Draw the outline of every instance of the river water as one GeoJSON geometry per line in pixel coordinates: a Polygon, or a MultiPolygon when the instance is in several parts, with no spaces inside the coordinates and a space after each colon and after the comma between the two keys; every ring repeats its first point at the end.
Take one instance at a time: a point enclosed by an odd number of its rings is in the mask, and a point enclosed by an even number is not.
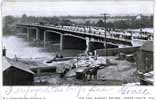
{"type": "MultiPolygon", "coordinates": [[[[37,46],[31,45],[34,43],[29,41],[28,41],[24,38],[14,35],[10,36],[3,36],[2,41],[2,45],[4,49],[4,46],[7,50],[7,57],[12,58],[16,57],[15,56],[19,58],[50,58],[54,56],[59,53],[60,53],[59,48],[59,42],[58,44],[54,43],[56,44],[49,44],[46,49],[45,47],[44,49],[44,47],[40,45],[41,46],[37,46]]],[[[65,50],[61,51],[61,53],[63,56],[75,56],[80,53],[82,53],[85,51],[75,50],[65,50]]]]}

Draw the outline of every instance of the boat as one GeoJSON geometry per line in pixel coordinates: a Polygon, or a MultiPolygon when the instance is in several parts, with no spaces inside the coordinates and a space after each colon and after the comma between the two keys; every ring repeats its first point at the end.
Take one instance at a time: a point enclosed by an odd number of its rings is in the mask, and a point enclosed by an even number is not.
{"type": "Polygon", "coordinates": [[[65,61],[73,59],[73,57],[64,57],[61,55],[56,55],[55,57],[51,59],[46,61],[46,63],[50,63],[60,61],[65,61]]]}

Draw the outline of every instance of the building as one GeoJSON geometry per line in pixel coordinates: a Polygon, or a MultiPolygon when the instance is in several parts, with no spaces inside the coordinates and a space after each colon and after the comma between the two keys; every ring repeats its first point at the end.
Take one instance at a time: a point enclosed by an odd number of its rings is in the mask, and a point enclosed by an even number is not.
{"type": "Polygon", "coordinates": [[[16,60],[17,59],[11,59],[4,56],[3,55],[2,59],[3,79],[3,85],[33,85],[34,75],[34,74],[29,68],[28,70],[28,66],[25,64],[16,60]]]}
{"type": "Polygon", "coordinates": [[[136,58],[137,61],[136,62],[138,70],[139,71],[143,73],[146,73],[153,70],[153,41],[146,41],[138,51],[137,54],[137,60],[136,58]]]}
{"type": "Polygon", "coordinates": [[[153,41],[148,41],[144,43],[142,47],[141,47],[137,53],[137,57],[136,61],[138,73],[140,81],[141,84],[144,85],[153,85],[154,79],[153,74],[150,73],[153,72],[153,41]]]}

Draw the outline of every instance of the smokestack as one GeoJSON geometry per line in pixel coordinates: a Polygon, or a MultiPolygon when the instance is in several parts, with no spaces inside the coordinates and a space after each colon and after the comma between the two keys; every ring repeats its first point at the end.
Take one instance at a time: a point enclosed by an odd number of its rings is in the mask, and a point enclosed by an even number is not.
{"type": "Polygon", "coordinates": [[[5,58],[6,54],[6,48],[4,47],[2,51],[2,56],[4,56],[5,58]]]}

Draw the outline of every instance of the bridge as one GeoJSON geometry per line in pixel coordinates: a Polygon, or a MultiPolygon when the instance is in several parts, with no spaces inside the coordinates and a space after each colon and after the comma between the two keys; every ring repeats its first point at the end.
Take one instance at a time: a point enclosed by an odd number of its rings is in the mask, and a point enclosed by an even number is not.
{"type": "Polygon", "coordinates": [[[56,42],[60,43],[60,50],[65,49],[77,49],[90,51],[91,50],[106,48],[117,48],[121,45],[128,46],[132,46],[131,42],[131,38],[132,34],[128,33],[120,34],[115,33],[111,31],[107,31],[106,35],[104,31],[104,29],[93,28],[89,27],[71,26],[58,26],[50,25],[32,24],[17,24],[16,29],[17,27],[18,32],[22,33],[26,33],[27,39],[30,40],[41,41],[43,42],[43,46],[46,47],[46,46],[49,41],[52,42],[56,42]]]}

